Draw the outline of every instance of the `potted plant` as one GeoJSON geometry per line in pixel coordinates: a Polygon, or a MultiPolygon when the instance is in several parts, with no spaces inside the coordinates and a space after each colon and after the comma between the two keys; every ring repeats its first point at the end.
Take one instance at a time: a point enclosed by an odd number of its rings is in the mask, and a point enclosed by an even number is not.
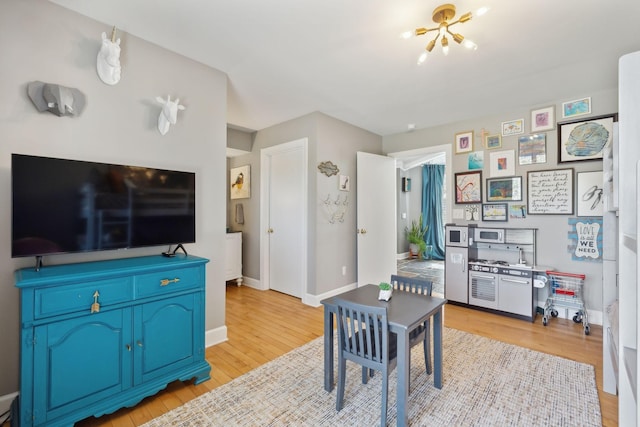
{"type": "Polygon", "coordinates": [[[416,256],[420,257],[426,252],[427,246],[424,237],[428,228],[427,224],[423,226],[423,218],[422,213],[418,220],[413,220],[410,227],[406,227],[407,239],[409,243],[410,256],[416,256]]]}
{"type": "Polygon", "coordinates": [[[387,301],[391,298],[392,294],[393,287],[388,283],[382,281],[379,285],[379,293],[378,300],[382,300],[387,301]]]}

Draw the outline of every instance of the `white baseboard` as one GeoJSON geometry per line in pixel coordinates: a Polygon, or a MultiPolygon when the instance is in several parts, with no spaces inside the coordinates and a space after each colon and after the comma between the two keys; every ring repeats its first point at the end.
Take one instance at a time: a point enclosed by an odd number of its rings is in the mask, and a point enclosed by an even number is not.
{"type": "Polygon", "coordinates": [[[260,280],[254,279],[249,277],[243,276],[243,285],[259,290],[266,290],[268,289],[264,288],[260,280]]]}
{"type": "Polygon", "coordinates": [[[302,301],[304,304],[316,307],[320,306],[322,300],[345,292],[353,289],[357,288],[357,283],[353,283],[337,289],[335,289],[330,291],[319,295],[313,295],[307,294],[303,296],[302,301]]]}
{"type": "Polygon", "coordinates": [[[600,311],[587,310],[588,314],[588,318],[589,324],[598,325],[602,326],[603,324],[603,313],[604,312],[600,311]]]}
{"type": "MultiPolygon", "coordinates": [[[[603,325],[603,312],[599,311],[591,310],[587,309],[588,319],[588,323],[591,325],[603,325]]],[[[575,314],[577,310],[571,308],[565,309],[564,307],[558,306],[557,308],[558,314],[558,318],[567,319],[572,319],[575,314]]],[[[546,301],[537,301],[537,307],[544,307],[546,301]]],[[[540,322],[543,320],[539,320],[540,322]]]]}
{"type": "Polygon", "coordinates": [[[3,414],[10,409],[12,401],[18,396],[19,392],[15,392],[6,395],[0,396],[0,414],[3,414]]]}
{"type": "Polygon", "coordinates": [[[406,253],[400,253],[396,255],[398,261],[399,260],[408,259],[409,257],[409,252],[404,252],[406,253]]]}
{"type": "MultiPolygon", "coordinates": [[[[317,307],[321,305],[320,301],[326,298],[357,288],[357,283],[353,283],[343,287],[330,291],[320,295],[316,295],[304,294],[301,299],[302,303],[310,306],[317,307]]],[[[264,288],[260,280],[255,279],[243,276],[243,285],[259,290],[269,290],[264,288]]]]}
{"type": "Polygon", "coordinates": [[[222,326],[205,332],[205,347],[207,348],[222,342],[228,341],[227,330],[227,326],[222,326]]]}

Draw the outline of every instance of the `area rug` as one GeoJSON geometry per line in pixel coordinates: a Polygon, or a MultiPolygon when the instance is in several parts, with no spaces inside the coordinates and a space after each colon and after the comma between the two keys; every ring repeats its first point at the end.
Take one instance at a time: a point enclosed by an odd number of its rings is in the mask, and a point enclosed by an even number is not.
{"type": "MultiPolygon", "coordinates": [[[[412,350],[408,409],[410,426],[601,426],[601,415],[593,366],[549,355],[445,327],[443,335],[443,387],[439,390],[434,387],[432,375],[425,374],[422,346],[417,346],[412,350]]],[[[361,384],[361,369],[356,365],[347,361],[347,377],[344,406],[340,412],[336,412],[336,389],[329,393],[323,389],[323,341],[320,337],[145,424],[146,427],[191,426],[380,426],[381,376],[379,372],[366,384],[361,384]]],[[[396,370],[390,375],[387,425],[396,425],[396,370]]]]}

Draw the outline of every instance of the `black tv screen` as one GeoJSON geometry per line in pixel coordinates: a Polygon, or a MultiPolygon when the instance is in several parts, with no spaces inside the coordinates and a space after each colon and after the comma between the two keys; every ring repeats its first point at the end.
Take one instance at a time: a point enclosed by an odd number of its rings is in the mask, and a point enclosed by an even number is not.
{"type": "Polygon", "coordinates": [[[12,154],[12,257],[38,256],[55,254],[179,244],[195,242],[195,173],[151,168],[12,154]]]}

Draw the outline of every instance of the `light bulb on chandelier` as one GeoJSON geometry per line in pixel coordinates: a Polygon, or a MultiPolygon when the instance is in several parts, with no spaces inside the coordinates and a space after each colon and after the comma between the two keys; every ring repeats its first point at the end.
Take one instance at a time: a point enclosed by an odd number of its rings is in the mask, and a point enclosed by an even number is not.
{"type": "MultiPolygon", "coordinates": [[[[458,20],[451,22],[455,15],[456,9],[454,5],[450,4],[444,4],[434,9],[432,16],[433,21],[440,25],[436,28],[418,28],[413,31],[409,31],[402,33],[401,37],[407,39],[413,36],[419,36],[424,35],[430,32],[437,32],[436,36],[428,43],[425,49],[426,51],[421,54],[418,59],[418,65],[425,62],[429,53],[431,53],[439,38],[442,48],[443,54],[446,56],[449,52],[449,43],[448,34],[457,44],[461,44],[468,49],[475,50],[479,47],[473,41],[466,39],[461,33],[453,33],[450,29],[453,25],[466,22],[472,19],[473,15],[469,12],[461,16],[458,20]]],[[[482,16],[490,9],[486,7],[482,7],[476,11],[476,16],[482,16]]]]}

